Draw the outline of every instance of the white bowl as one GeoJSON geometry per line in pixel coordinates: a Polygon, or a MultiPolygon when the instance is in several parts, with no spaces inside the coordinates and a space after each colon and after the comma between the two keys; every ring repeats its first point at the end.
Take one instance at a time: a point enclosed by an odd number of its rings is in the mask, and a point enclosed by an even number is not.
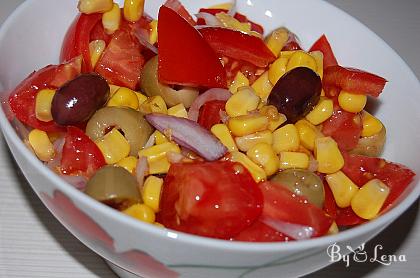
{"type": "MultiPolygon", "coordinates": [[[[174,277],[178,275],[185,277],[276,277],[280,275],[284,277],[304,275],[331,263],[325,250],[328,246],[336,241],[339,245],[356,247],[372,238],[404,212],[419,197],[420,189],[418,175],[394,208],[375,220],[335,235],[305,241],[284,243],[253,243],[231,242],[195,236],[159,228],[137,221],[95,201],[66,183],[42,164],[22,142],[11,123],[7,120],[3,106],[0,110],[0,122],[3,133],[13,155],[25,176],[42,201],[64,226],[82,242],[108,261],[126,270],[144,277],[174,277]]],[[[384,157],[389,160],[405,164],[420,174],[420,149],[418,145],[420,133],[413,133],[412,125],[403,123],[419,123],[420,111],[417,106],[420,101],[420,84],[403,60],[383,41],[355,19],[325,2],[312,0],[278,1],[248,1],[239,1],[239,9],[252,19],[263,24],[267,32],[283,24],[297,33],[306,48],[322,34],[326,33],[341,64],[367,70],[383,76],[389,81],[381,98],[376,114],[384,123],[388,131],[384,157]]],[[[76,14],[76,0],[46,0],[40,1],[28,0],[15,11],[4,24],[0,32],[0,76],[1,102],[7,102],[8,91],[35,69],[41,68],[48,64],[57,63],[62,40],[66,30],[76,14]]],[[[198,8],[213,5],[215,1],[186,1],[182,1],[193,14],[198,8]]],[[[154,17],[162,1],[148,0],[145,8],[154,17]]]]}

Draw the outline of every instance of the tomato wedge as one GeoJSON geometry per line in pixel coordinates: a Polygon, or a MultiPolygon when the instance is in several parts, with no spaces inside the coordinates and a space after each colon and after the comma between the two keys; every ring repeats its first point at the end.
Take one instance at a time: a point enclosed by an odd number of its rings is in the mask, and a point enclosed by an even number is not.
{"type": "Polygon", "coordinates": [[[363,94],[370,95],[374,97],[378,97],[383,90],[387,80],[381,77],[374,74],[357,69],[349,68],[345,68],[338,65],[327,67],[324,71],[323,84],[327,86],[335,86],[340,88],[345,91],[357,94],[363,94]]]}
{"type": "Polygon", "coordinates": [[[47,88],[55,89],[62,85],[69,80],[70,80],[80,73],[81,69],[81,57],[77,57],[67,63],[59,65],[50,65],[32,73],[17,86],[9,96],[9,102],[11,110],[16,116],[19,121],[31,127],[46,131],[65,131],[64,127],[60,126],[53,121],[45,122],[38,120],[35,113],[35,106],[36,96],[39,90],[47,88]]]}
{"type": "Polygon", "coordinates": [[[279,242],[292,241],[293,239],[282,233],[270,227],[262,222],[257,220],[250,226],[246,228],[233,238],[231,239],[237,241],[258,242],[279,242]]]}
{"type": "Polygon", "coordinates": [[[261,215],[263,201],[261,192],[249,172],[239,164],[228,161],[210,162],[178,163],[172,164],[165,178],[161,200],[161,209],[158,215],[158,221],[169,228],[193,234],[217,238],[230,239],[247,227],[261,215]]]}
{"type": "Polygon", "coordinates": [[[180,1],[176,0],[167,0],[164,5],[169,8],[170,8],[176,12],[182,17],[189,23],[193,26],[197,24],[190,14],[182,4],[180,1]]]}
{"type": "Polygon", "coordinates": [[[323,68],[325,69],[330,66],[334,66],[338,64],[337,60],[334,54],[330,44],[325,34],[324,34],[313,44],[309,51],[309,52],[316,51],[321,51],[323,54],[323,68]]]}
{"type": "Polygon", "coordinates": [[[212,88],[216,87],[223,88],[227,87],[226,75],[225,71],[216,54],[213,50],[206,42],[197,30],[174,11],[166,6],[162,6],[159,11],[158,22],[158,31],[159,35],[158,46],[159,59],[158,66],[158,74],[160,82],[170,84],[174,84],[198,87],[207,87],[212,88]]]}
{"type": "Polygon", "coordinates": [[[227,56],[239,60],[245,61],[259,67],[266,67],[277,58],[266,45],[262,39],[239,31],[220,27],[205,27],[199,29],[200,32],[215,52],[223,56],[227,56]]]}
{"type": "Polygon", "coordinates": [[[67,175],[74,174],[81,174],[88,177],[92,175],[100,168],[106,164],[105,160],[100,150],[97,146],[81,129],[72,126],[68,126],[62,153],[61,168],[62,173],[67,175]]]}
{"type": "Polygon", "coordinates": [[[203,127],[209,130],[210,130],[212,126],[221,122],[221,119],[220,112],[225,110],[226,101],[214,100],[212,101],[207,102],[201,107],[198,122],[202,127],[203,127]]]}

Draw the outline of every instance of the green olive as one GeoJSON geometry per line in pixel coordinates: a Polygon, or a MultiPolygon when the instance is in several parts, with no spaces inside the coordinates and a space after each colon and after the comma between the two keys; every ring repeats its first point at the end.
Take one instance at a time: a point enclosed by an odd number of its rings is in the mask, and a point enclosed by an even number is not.
{"type": "Polygon", "coordinates": [[[309,202],[322,209],[324,202],[324,186],[322,180],[317,175],[312,172],[307,170],[297,169],[286,169],[276,174],[271,180],[272,181],[286,187],[287,188],[298,195],[301,195],[307,198],[309,202]]]}
{"type": "Polygon", "coordinates": [[[135,177],[123,168],[109,165],[98,170],[88,182],[85,191],[86,194],[99,201],[117,209],[122,210],[136,203],[142,203],[142,198],[139,192],[135,177]]]}
{"type": "Polygon", "coordinates": [[[127,107],[105,107],[96,111],[87,124],[86,133],[93,141],[101,137],[112,128],[120,129],[130,145],[130,155],[136,156],[138,152],[144,145],[152,133],[153,130],[149,123],[144,119],[144,115],[142,113],[127,107]]]}
{"type": "Polygon", "coordinates": [[[162,96],[168,106],[171,107],[181,103],[187,108],[189,108],[194,100],[198,97],[199,91],[195,88],[185,87],[179,90],[176,90],[168,86],[163,84],[158,81],[158,75],[157,71],[158,65],[158,56],[155,56],[148,61],[145,65],[142,71],[141,80],[141,88],[144,93],[148,96],[155,96],[157,95],[162,96]]]}
{"type": "Polygon", "coordinates": [[[351,154],[355,154],[364,155],[372,157],[379,157],[382,152],[386,139],[386,131],[385,126],[383,126],[380,132],[371,136],[365,137],[361,137],[358,142],[357,146],[354,149],[350,151],[351,154]]]}

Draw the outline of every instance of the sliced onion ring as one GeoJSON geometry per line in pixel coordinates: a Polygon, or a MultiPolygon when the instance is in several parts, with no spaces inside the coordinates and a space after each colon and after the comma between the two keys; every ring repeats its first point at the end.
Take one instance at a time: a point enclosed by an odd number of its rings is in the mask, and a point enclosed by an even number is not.
{"type": "Polygon", "coordinates": [[[311,238],[314,233],[314,229],[311,227],[282,221],[266,217],[261,217],[261,221],[265,224],[276,230],[289,236],[296,240],[303,240],[311,238]]]}
{"type": "Polygon", "coordinates": [[[206,26],[223,26],[221,22],[217,19],[217,17],[209,13],[204,12],[200,12],[196,14],[196,16],[199,20],[200,18],[204,20],[206,26]]]}
{"type": "Polygon", "coordinates": [[[225,89],[217,88],[213,88],[206,91],[202,94],[197,97],[192,104],[188,112],[188,118],[191,120],[196,122],[198,119],[201,106],[205,104],[206,102],[214,100],[218,100],[227,101],[232,95],[229,90],[225,89]]]}

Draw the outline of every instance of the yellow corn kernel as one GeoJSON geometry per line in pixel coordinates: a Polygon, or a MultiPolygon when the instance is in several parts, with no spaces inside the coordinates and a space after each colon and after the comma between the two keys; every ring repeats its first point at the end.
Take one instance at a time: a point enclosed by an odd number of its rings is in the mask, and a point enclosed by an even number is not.
{"type": "Polygon", "coordinates": [[[136,92],[130,89],[125,87],[121,87],[114,93],[108,101],[107,106],[125,107],[129,107],[133,109],[138,109],[139,105],[138,96],[137,98],[136,92]]]}
{"type": "Polygon", "coordinates": [[[79,0],[78,5],[78,10],[82,13],[86,14],[99,13],[103,13],[108,11],[112,9],[113,7],[113,0],[79,0]]]}
{"type": "Polygon", "coordinates": [[[363,111],[362,116],[362,120],[363,126],[361,134],[362,137],[368,137],[374,135],[378,133],[382,130],[383,126],[382,122],[378,119],[366,111],[363,111]]]}
{"type": "Polygon", "coordinates": [[[234,136],[242,136],[250,134],[267,129],[269,122],[268,118],[266,116],[259,114],[250,114],[242,116],[234,117],[229,118],[228,122],[228,126],[230,130],[234,136]]]}
{"type": "Polygon", "coordinates": [[[273,136],[271,132],[267,130],[259,132],[239,137],[235,137],[235,140],[236,144],[241,151],[245,152],[249,150],[250,148],[259,143],[266,143],[271,145],[273,141],[273,136]]]}
{"type": "Polygon", "coordinates": [[[266,180],[267,177],[265,171],[244,154],[240,152],[236,151],[231,153],[231,160],[235,162],[237,162],[241,164],[248,170],[256,182],[260,182],[266,180]]]}
{"type": "Polygon", "coordinates": [[[252,85],[251,87],[255,90],[257,96],[258,96],[264,101],[266,101],[273,87],[273,86],[268,77],[268,71],[265,71],[252,85]]]}
{"type": "Polygon", "coordinates": [[[229,151],[236,151],[238,150],[236,145],[227,126],[224,124],[216,124],[211,127],[211,132],[220,140],[223,145],[227,147],[229,151]]]}
{"type": "Polygon", "coordinates": [[[294,151],[298,150],[300,144],[300,140],[297,128],[292,124],[288,124],[273,132],[273,148],[274,150],[277,154],[284,151],[294,151]]]}
{"type": "Polygon", "coordinates": [[[306,67],[311,69],[316,72],[317,68],[317,64],[315,59],[310,55],[307,53],[303,51],[299,50],[294,53],[289,59],[289,60],[287,64],[286,71],[289,71],[295,68],[300,67],[306,67]]]}
{"type": "Polygon", "coordinates": [[[168,115],[184,118],[188,118],[188,114],[185,107],[182,103],[181,103],[172,107],[167,110],[168,115]]]}
{"type": "Polygon", "coordinates": [[[271,145],[266,143],[258,143],[252,147],[247,151],[247,155],[253,162],[257,164],[263,168],[267,176],[269,176],[275,173],[279,168],[280,161],[278,156],[277,155],[274,151],[271,145]]]}
{"type": "Polygon", "coordinates": [[[153,113],[158,113],[167,114],[167,108],[166,104],[164,100],[161,96],[153,96],[148,98],[145,102],[141,104],[139,109],[142,113],[146,114],[153,113]]]}
{"type": "Polygon", "coordinates": [[[251,30],[251,26],[249,22],[241,22],[227,13],[221,12],[215,15],[216,18],[221,22],[223,26],[229,28],[243,32],[249,34],[253,33],[251,30]]]}
{"type": "Polygon", "coordinates": [[[333,235],[339,233],[339,230],[337,225],[335,221],[334,220],[330,227],[327,233],[329,235],[333,235]]]}
{"type": "Polygon", "coordinates": [[[316,72],[320,77],[322,81],[323,75],[323,56],[324,56],[322,52],[320,51],[315,51],[308,53],[315,59],[316,63],[316,72]]]}
{"type": "Polygon", "coordinates": [[[156,20],[152,20],[149,24],[151,32],[150,33],[149,37],[149,41],[152,45],[156,43],[157,42],[158,34],[157,29],[158,21],[156,20]]]}
{"type": "Polygon", "coordinates": [[[305,118],[314,125],[317,125],[325,121],[329,118],[330,118],[333,113],[333,100],[325,97],[321,97],[319,101],[315,107],[307,114],[305,118]]]}
{"type": "Polygon", "coordinates": [[[53,98],[55,94],[55,90],[49,89],[41,89],[43,90],[39,90],[36,96],[35,107],[35,114],[37,119],[41,121],[47,122],[53,120],[51,113],[51,106],[53,98]]]}
{"type": "Polygon", "coordinates": [[[275,130],[280,126],[287,121],[287,119],[285,115],[281,113],[279,113],[276,107],[272,105],[264,105],[258,110],[261,114],[266,116],[269,120],[269,124],[268,129],[273,132],[275,130]]]}
{"type": "Polygon", "coordinates": [[[341,170],[337,172],[332,174],[326,175],[325,178],[333,194],[335,200],[337,204],[340,208],[344,208],[350,206],[352,198],[353,198],[359,189],[357,185],[354,184],[352,180],[345,175],[341,170]]]}
{"type": "Polygon", "coordinates": [[[344,160],[336,142],[330,137],[323,137],[315,139],[315,146],[314,150],[315,158],[318,162],[318,171],[322,173],[329,174],[334,173],[340,170],[344,165],[344,160]]]}
{"type": "Polygon", "coordinates": [[[116,163],[116,165],[117,165],[124,168],[125,169],[129,172],[133,174],[134,174],[135,167],[136,169],[138,159],[136,157],[132,156],[127,156],[116,163]]]}
{"type": "Polygon", "coordinates": [[[153,224],[158,227],[163,228],[164,228],[166,227],[162,224],[158,222],[154,222],[153,224]]]}
{"type": "Polygon", "coordinates": [[[104,157],[107,164],[112,164],[116,163],[129,155],[130,151],[130,145],[124,136],[115,128],[114,128],[102,137],[94,141],[101,151],[104,157]]]}
{"type": "Polygon", "coordinates": [[[181,153],[180,147],[176,144],[171,142],[167,142],[149,147],[139,151],[139,157],[144,156],[147,158],[149,169],[149,174],[161,174],[165,173],[169,170],[170,164],[167,158],[166,154],[169,152],[181,153]]]}
{"type": "Polygon", "coordinates": [[[139,20],[143,14],[144,8],[144,0],[125,0],[124,3],[123,12],[124,18],[128,21],[134,22],[139,20]]]}
{"type": "Polygon", "coordinates": [[[226,3],[216,4],[209,7],[211,9],[221,9],[230,10],[232,6],[232,3],[228,3],[228,2],[226,3]]]}
{"type": "Polygon", "coordinates": [[[293,51],[281,51],[279,55],[279,57],[290,59],[291,56],[297,52],[296,50],[291,50],[293,51]]]}
{"type": "Polygon", "coordinates": [[[288,59],[283,57],[280,57],[271,64],[268,71],[268,77],[271,84],[275,85],[280,78],[286,73],[286,68],[288,61],[288,59]]]}
{"type": "Polygon", "coordinates": [[[159,206],[162,188],[163,186],[163,179],[153,176],[148,176],[145,181],[143,187],[142,192],[142,196],[144,204],[151,208],[154,212],[158,212],[159,210],[159,206]]]}
{"type": "Polygon", "coordinates": [[[112,34],[117,30],[119,29],[121,20],[121,15],[120,8],[117,3],[114,3],[112,8],[111,10],[104,13],[103,12],[102,19],[102,24],[106,33],[108,34],[112,34]]]}
{"type": "Polygon", "coordinates": [[[143,94],[135,91],[138,101],[138,104],[140,108],[140,105],[144,103],[148,98],[143,94]]]}
{"type": "Polygon", "coordinates": [[[378,214],[389,194],[390,190],[388,186],[378,179],[373,179],[368,182],[360,188],[353,198],[351,202],[351,206],[354,212],[360,217],[364,219],[371,219],[375,218],[378,214]]]}
{"type": "Polygon", "coordinates": [[[55,153],[53,145],[50,140],[46,132],[41,130],[36,129],[32,129],[28,136],[28,140],[30,145],[34,151],[37,157],[42,161],[48,161],[52,159],[54,157],[55,153]]]}
{"type": "Polygon", "coordinates": [[[300,144],[307,149],[311,150],[312,152],[314,149],[315,144],[315,140],[318,136],[318,132],[319,133],[316,127],[308,121],[304,119],[301,119],[295,123],[295,128],[296,126],[299,136],[300,140],[300,144]]]}
{"type": "Polygon", "coordinates": [[[362,94],[353,94],[342,90],[339,95],[338,98],[338,102],[341,108],[346,111],[353,113],[357,113],[363,110],[367,102],[367,96],[362,94]]]}
{"type": "Polygon", "coordinates": [[[166,136],[159,131],[157,130],[156,129],[153,133],[153,135],[155,139],[155,143],[156,145],[165,143],[169,142],[169,141],[166,136]]]}
{"type": "Polygon", "coordinates": [[[309,157],[306,153],[298,152],[280,152],[279,157],[280,157],[280,161],[279,168],[282,169],[298,168],[303,169],[307,169],[309,165],[309,157]]]}
{"type": "Polygon", "coordinates": [[[105,41],[101,40],[94,40],[89,43],[89,47],[90,59],[93,69],[101,56],[106,46],[105,41]]]}
{"type": "Polygon", "coordinates": [[[268,36],[268,37],[265,42],[267,46],[272,52],[276,57],[278,57],[281,50],[283,48],[287,41],[289,37],[289,33],[287,29],[285,28],[279,28],[275,30],[268,36]]]}
{"type": "Polygon", "coordinates": [[[114,84],[109,84],[110,90],[110,96],[112,96],[117,90],[121,88],[121,86],[113,85],[114,84]]]}
{"type": "Polygon", "coordinates": [[[274,131],[284,123],[288,120],[284,114],[279,114],[279,117],[276,119],[269,119],[269,124],[268,129],[273,132],[274,131]]]}
{"type": "Polygon", "coordinates": [[[226,111],[229,117],[234,117],[248,114],[248,112],[257,109],[260,99],[255,93],[255,91],[250,87],[241,87],[235,94],[230,97],[226,103],[225,108],[226,111]]]}
{"type": "Polygon", "coordinates": [[[231,84],[230,83],[229,89],[232,94],[235,94],[238,90],[240,88],[244,86],[249,86],[249,81],[248,79],[242,72],[238,71],[234,79],[231,84]]]}
{"type": "Polygon", "coordinates": [[[144,222],[149,223],[154,223],[156,218],[154,212],[151,208],[144,204],[135,204],[122,211],[125,214],[144,222]]]}

